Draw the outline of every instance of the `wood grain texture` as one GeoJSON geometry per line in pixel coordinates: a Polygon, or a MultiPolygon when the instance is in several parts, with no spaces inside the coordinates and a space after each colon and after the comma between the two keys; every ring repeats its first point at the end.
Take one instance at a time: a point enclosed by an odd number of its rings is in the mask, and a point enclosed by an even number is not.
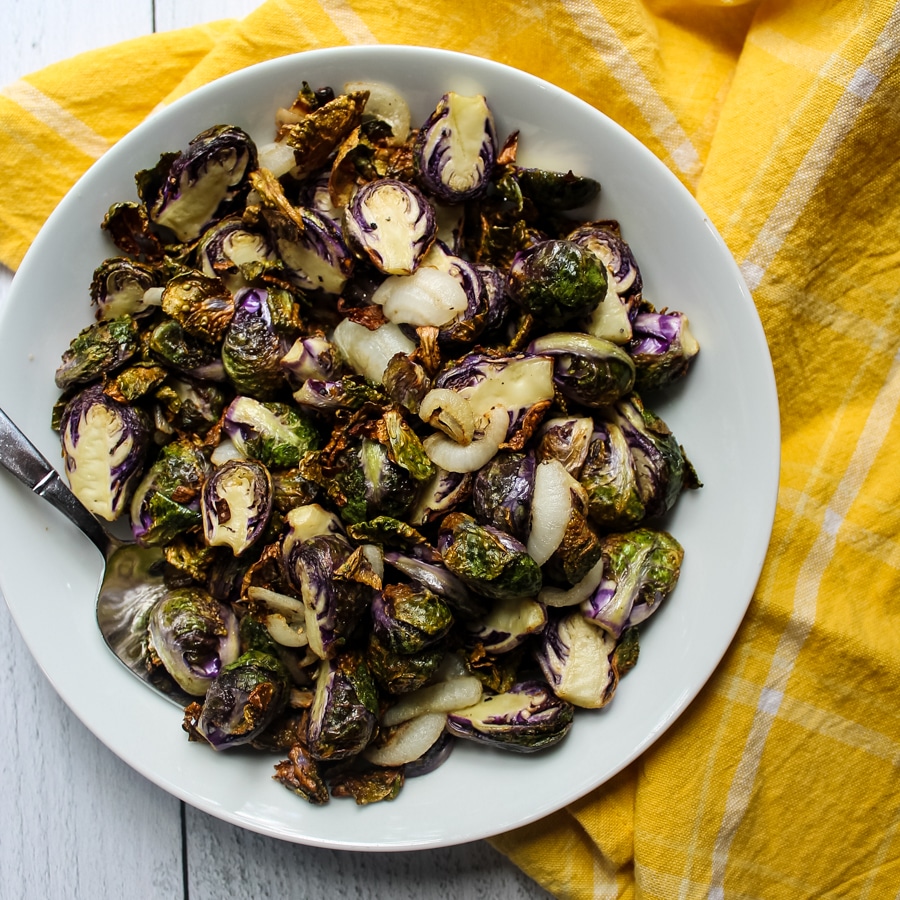
{"type": "MultiPolygon", "coordinates": [[[[242,830],[182,804],[138,775],[97,741],[62,703],[26,648],[4,603],[0,607],[0,721],[4,722],[6,739],[0,745],[0,899],[97,900],[122,897],[196,900],[341,897],[428,900],[452,896],[457,900],[536,900],[550,896],[485,842],[438,850],[380,854],[331,851],[291,844],[242,830]],[[182,810],[186,840],[182,848],[182,810]]],[[[73,54],[157,30],[171,30],[214,19],[242,17],[259,5],[255,0],[33,0],[4,3],[4,27],[0,31],[0,86],[73,54]]],[[[12,275],[0,267],[0,311],[5,303],[12,275]]]]}

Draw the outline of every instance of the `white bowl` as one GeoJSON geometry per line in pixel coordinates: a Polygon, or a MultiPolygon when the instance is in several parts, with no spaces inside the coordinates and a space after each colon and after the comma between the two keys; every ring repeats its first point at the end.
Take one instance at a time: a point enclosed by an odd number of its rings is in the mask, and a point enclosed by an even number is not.
{"type": "Polygon", "coordinates": [[[652,745],[694,698],[726,651],[745,613],[763,562],[773,521],[779,464],[779,431],[777,399],[769,354],[752,299],[728,250],[696,202],[663,164],[616,123],[557,87],[497,63],[454,53],[420,48],[379,46],[319,50],[270,61],[222,78],[159,112],[118,143],[80,180],[47,222],[17,273],[0,326],[0,404],[51,460],[59,460],[58,438],[49,428],[56,365],[72,337],[92,320],[88,289],[94,267],[116,252],[98,226],[111,202],[135,198],[134,173],[155,163],[161,151],[179,149],[210,124],[237,123],[261,143],[272,139],[275,109],[291,102],[303,79],[315,87],[355,80],[385,81],[399,88],[409,100],[415,122],[422,122],[444,92],[485,93],[494,112],[501,140],[514,129],[520,130],[520,163],[593,176],[604,186],[595,216],[618,219],[642,269],[647,300],[688,314],[702,349],[686,382],[653,408],[668,422],[700,474],[704,488],[684,494],[666,524],[687,551],[680,582],[674,594],[643,630],[640,663],[622,682],[613,703],[604,711],[579,711],[571,734],[553,750],[531,755],[508,754],[461,741],[447,763],[429,776],[408,781],[397,800],[360,808],[348,800],[314,808],[271,780],[273,757],[241,752],[215,753],[185,739],[178,710],[143,687],[109,654],[95,626],[94,603],[102,563],[90,544],[67,522],[10,478],[0,477],[0,577],[8,605],[33,655],[71,710],[114,752],[161,788],[226,821],[275,837],[332,848],[391,850],[444,846],[493,835],[547,815],[599,786],[652,745]]]}

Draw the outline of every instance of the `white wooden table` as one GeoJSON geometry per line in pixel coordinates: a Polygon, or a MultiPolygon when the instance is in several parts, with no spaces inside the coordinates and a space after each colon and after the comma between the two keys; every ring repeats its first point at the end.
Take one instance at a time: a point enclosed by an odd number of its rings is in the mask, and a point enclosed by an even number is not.
{"type": "MultiPolygon", "coordinates": [[[[184,805],[134,772],[95,739],[61,702],[29,654],[3,602],[0,606],[0,893],[1,900],[110,900],[114,898],[208,900],[341,897],[428,900],[435,898],[517,900],[550,896],[484,842],[439,850],[383,854],[331,851],[291,844],[244,831],[184,805]]],[[[3,0],[0,34],[0,86],[67,56],[150,32],[168,30],[220,18],[241,18],[257,6],[257,0],[3,0]]],[[[0,307],[5,302],[12,276],[0,266],[0,307]]]]}

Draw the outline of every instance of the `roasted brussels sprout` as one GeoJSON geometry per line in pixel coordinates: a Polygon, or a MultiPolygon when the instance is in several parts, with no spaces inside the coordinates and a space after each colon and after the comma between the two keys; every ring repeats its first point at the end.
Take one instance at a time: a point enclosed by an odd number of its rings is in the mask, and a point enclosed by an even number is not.
{"type": "Polygon", "coordinates": [[[246,193],[249,188],[248,174],[256,167],[257,153],[252,139],[240,128],[230,125],[219,125],[206,130],[193,139],[184,153],[164,154],[155,168],[138,173],[136,177],[140,197],[147,207],[151,221],[170,230],[181,243],[197,239],[213,218],[246,193]]]}
{"type": "Polygon", "coordinates": [[[145,546],[158,546],[169,543],[177,535],[187,531],[199,529],[201,525],[200,500],[201,487],[210,470],[209,462],[201,451],[187,440],[176,440],[164,446],[134,492],[130,508],[132,532],[136,541],[145,546]]]}
{"type": "Polygon", "coordinates": [[[471,594],[465,584],[443,565],[438,554],[430,548],[423,559],[417,552],[421,548],[414,548],[407,554],[390,551],[384,555],[385,562],[396,568],[413,581],[443,598],[453,610],[458,611],[462,616],[470,618],[478,617],[484,613],[484,603],[471,594]]]}
{"type": "Polygon", "coordinates": [[[281,364],[294,384],[300,385],[308,379],[328,380],[339,374],[340,360],[335,345],[324,337],[316,335],[298,338],[281,360],[281,364]]]}
{"type": "Polygon", "coordinates": [[[376,688],[363,655],[356,651],[347,651],[330,660],[323,660],[320,664],[315,686],[315,696],[310,710],[307,738],[309,752],[313,759],[335,761],[357,756],[371,740],[377,723],[378,704],[376,688]]]}
{"type": "Polygon", "coordinates": [[[235,299],[219,277],[209,277],[198,272],[187,272],[175,276],[168,281],[163,291],[161,301],[163,312],[181,325],[185,333],[215,344],[221,340],[232,319],[235,309],[235,299]]]}
{"type": "Polygon", "coordinates": [[[124,257],[114,257],[104,261],[95,271],[91,285],[91,303],[97,306],[96,315],[99,320],[115,320],[127,314],[135,318],[145,316],[159,307],[162,286],[167,276],[162,270],[124,257]]]}
{"type": "Polygon", "coordinates": [[[455,512],[446,516],[440,526],[438,548],[445,565],[474,591],[494,599],[509,599],[535,597],[540,589],[542,580],[539,566],[528,554],[524,545],[514,538],[490,526],[479,525],[471,516],[455,512]]]}
{"type": "Polygon", "coordinates": [[[288,759],[276,764],[274,779],[290,790],[314,805],[323,805],[329,801],[328,788],[319,770],[318,763],[309,754],[309,750],[299,741],[290,748],[288,759]]]}
{"type": "Polygon", "coordinates": [[[149,426],[143,414],[135,408],[115,400],[106,394],[100,385],[92,385],[70,399],[63,412],[60,425],[60,435],[66,474],[72,490],[88,511],[109,521],[115,520],[127,507],[131,492],[141,473],[150,438],[149,426]]]}
{"type": "Polygon", "coordinates": [[[284,469],[296,466],[305,453],[319,447],[319,437],[315,425],[304,413],[286,404],[272,402],[264,403],[249,397],[237,396],[224,413],[223,430],[242,454],[261,462],[270,469],[284,469]]]}
{"type": "Polygon", "coordinates": [[[186,693],[196,696],[203,696],[212,682],[224,668],[238,658],[240,651],[237,619],[230,608],[220,603],[199,587],[185,587],[168,591],[152,608],[148,624],[150,647],[166,670],[186,693]]]}
{"type": "Polygon", "coordinates": [[[205,482],[201,495],[201,510],[204,535],[207,545],[229,547],[235,556],[240,556],[262,536],[270,518],[273,506],[273,488],[271,476],[267,468],[258,461],[248,459],[244,460],[230,460],[214,470],[205,482]]]}
{"type": "Polygon", "coordinates": [[[699,345],[690,330],[687,317],[681,313],[655,313],[643,312],[637,314],[633,321],[633,337],[625,348],[636,366],[636,384],[639,390],[662,388],[679,380],[686,375],[692,361],[699,351],[699,345]]]}
{"type": "Polygon", "coordinates": [[[437,228],[433,208],[423,195],[413,186],[394,179],[378,179],[364,185],[356,192],[347,207],[344,215],[343,232],[350,247],[361,258],[367,260],[381,272],[391,275],[408,275],[415,271],[435,237],[437,228]]]}
{"type": "Polygon", "coordinates": [[[169,426],[176,432],[197,434],[203,436],[218,422],[226,404],[226,395],[217,384],[209,382],[199,382],[170,375],[154,395],[162,414],[169,426]]]}
{"type": "Polygon", "coordinates": [[[668,533],[642,528],[634,531],[606,536],[603,540],[603,577],[595,593],[581,604],[581,611],[591,622],[607,631],[615,638],[620,637],[626,628],[639,624],[650,616],[674,588],[679,577],[684,552],[677,540],[668,533]]]}
{"type": "Polygon", "coordinates": [[[447,728],[457,736],[489,744],[499,748],[520,752],[532,752],[554,745],[563,739],[571,728],[574,716],[573,705],[554,694],[544,682],[528,681],[514,685],[507,692],[485,695],[479,703],[462,710],[453,711],[448,715],[447,728]]]}
{"type": "Polygon", "coordinates": [[[204,275],[210,278],[219,277],[233,295],[245,287],[274,261],[274,256],[266,238],[262,235],[246,228],[241,215],[233,214],[215,223],[205,230],[199,241],[196,253],[199,267],[204,275]]]}
{"type": "Polygon", "coordinates": [[[138,324],[130,315],[126,314],[114,319],[97,322],[83,329],[64,353],[59,367],[56,372],[55,381],[58,388],[65,389],[78,384],[85,384],[122,367],[140,351],[138,324]]]}
{"type": "Polygon", "coordinates": [[[283,664],[272,655],[252,650],[244,653],[233,662],[225,666],[209,686],[203,704],[193,704],[185,710],[184,728],[192,740],[204,740],[217,750],[223,750],[251,742],[259,736],[285,707],[289,693],[289,676],[283,664]]]}
{"type": "Polygon", "coordinates": [[[151,332],[148,339],[150,355],[174,371],[200,381],[215,381],[220,382],[226,380],[225,368],[216,346],[204,340],[187,334],[179,323],[171,319],[163,319],[151,332]]]}
{"type": "Polygon", "coordinates": [[[550,356],[554,361],[554,382],[564,396],[581,405],[592,408],[609,405],[630,392],[635,383],[635,364],[627,353],[611,342],[579,332],[547,334],[529,345],[529,352],[537,355],[550,356]]]}
{"type": "Polygon", "coordinates": [[[600,192],[600,183],[589,177],[575,175],[572,171],[562,172],[533,168],[516,168],[514,176],[522,195],[532,202],[540,211],[548,213],[572,210],[585,205],[596,199],[600,192]]]}
{"type": "Polygon", "coordinates": [[[551,328],[560,328],[590,314],[604,298],[607,288],[607,269],[595,256],[572,242],[561,240],[546,240],[519,252],[512,261],[507,279],[507,289],[513,300],[537,319],[551,328]]]}
{"type": "Polygon", "coordinates": [[[437,468],[435,474],[421,486],[414,503],[407,515],[408,522],[415,526],[421,526],[436,520],[468,500],[472,493],[473,477],[468,473],[453,473],[437,468]]]}
{"type": "Polygon", "coordinates": [[[547,621],[546,608],[539,602],[530,598],[495,600],[488,613],[481,619],[467,624],[467,639],[472,643],[478,644],[486,653],[496,655],[507,653],[522,645],[529,637],[542,631],[547,621]]]}
{"type": "Polygon", "coordinates": [[[497,138],[492,114],[483,95],[464,96],[451,91],[442,97],[434,111],[419,131],[415,146],[415,162],[420,181],[434,196],[448,203],[458,203],[478,196],[485,190],[494,168],[497,152],[497,138]]]}
{"type": "Polygon", "coordinates": [[[540,431],[540,440],[536,452],[538,460],[551,459],[558,459],[573,477],[578,478],[587,458],[588,450],[594,431],[594,420],[586,415],[555,418],[544,422],[540,431]]]}
{"type": "Polygon", "coordinates": [[[640,294],[642,287],[641,274],[630,247],[622,240],[618,225],[615,221],[600,221],[581,224],[568,233],[567,239],[589,251],[604,263],[610,274],[616,293],[625,297],[640,294]]]}
{"type": "Polygon", "coordinates": [[[417,653],[437,643],[447,634],[453,623],[453,616],[446,603],[426,588],[397,584],[385,585],[383,592],[374,595],[371,607],[373,630],[383,645],[393,652],[408,655],[417,653]]]}
{"type": "Polygon", "coordinates": [[[578,479],[587,494],[590,518],[598,525],[608,528],[628,527],[637,523],[644,517],[646,510],[638,484],[634,461],[628,442],[620,425],[606,416],[594,419],[594,431],[587,449],[586,459],[578,479]]]}
{"type": "Polygon", "coordinates": [[[373,677],[380,688],[389,695],[407,694],[417,690],[429,682],[438,670],[444,655],[444,650],[439,646],[428,647],[414,653],[396,653],[382,643],[372,631],[366,649],[366,659],[373,677]]]}
{"type": "Polygon", "coordinates": [[[536,467],[535,455],[531,452],[501,452],[484,467],[479,470],[474,479],[472,500],[475,516],[482,524],[492,526],[522,541],[527,541],[530,528],[531,508],[536,467]]]}
{"type": "Polygon", "coordinates": [[[391,460],[387,447],[378,441],[365,438],[357,445],[350,448],[342,454],[334,484],[342,496],[338,501],[342,518],[349,523],[366,521],[379,514],[401,519],[412,503],[416,492],[416,481],[408,470],[391,460]]]}

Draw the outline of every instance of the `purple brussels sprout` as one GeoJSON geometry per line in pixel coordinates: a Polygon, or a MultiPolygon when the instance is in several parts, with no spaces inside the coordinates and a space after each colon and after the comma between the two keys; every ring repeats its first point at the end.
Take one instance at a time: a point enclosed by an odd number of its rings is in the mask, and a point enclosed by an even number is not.
{"type": "Polygon", "coordinates": [[[693,359],[699,351],[699,345],[690,330],[687,316],[680,312],[662,313],[641,312],[635,316],[632,325],[633,333],[632,340],[624,347],[636,366],[636,385],[640,390],[662,388],[679,380],[685,376],[693,359]]]}
{"type": "Polygon", "coordinates": [[[201,495],[202,526],[207,545],[229,547],[235,557],[239,556],[260,539],[265,531],[272,513],[274,492],[271,475],[263,463],[250,459],[231,459],[215,469],[205,482],[201,495]]]}
{"type": "Polygon", "coordinates": [[[600,584],[592,595],[580,605],[581,613],[594,624],[618,639],[626,629],[645,621],[674,589],[679,578],[684,552],[678,541],[668,533],[642,528],[630,532],[608,535],[603,540],[603,574],[600,584]]]}
{"type": "Polygon", "coordinates": [[[90,290],[92,304],[96,306],[96,317],[101,320],[114,320],[126,314],[136,318],[145,316],[158,308],[161,289],[168,275],[161,268],[148,265],[123,257],[114,257],[104,261],[94,272],[90,290]]]}
{"type": "Polygon", "coordinates": [[[536,469],[536,460],[533,452],[507,452],[501,451],[485,466],[478,471],[474,480],[472,500],[476,519],[483,524],[492,526],[522,541],[526,541],[530,530],[531,508],[536,469]]]}
{"type": "Polygon", "coordinates": [[[199,587],[184,587],[168,591],[151,609],[148,628],[150,644],[166,670],[185,692],[194,696],[204,696],[209,686],[225,667],[239,658],[240,648],[237,619],[229,607],[220,603],[199,587]]]}
{"type": "Polygon", "coordinates": [[[455,473],[438,468],[432,478],[421,486],[414,503],[407,516],[407,520],[412,525],[424,525],[437,520],[447,513],[468,500],[472,493],[473,477],[471,473],[455,473]]]}
{"type": "Polygon", "coordinates": [[[629,527],[637,523],[644,517],[646,510],[638,484],[634,459],[622,428],[607,415],[598,415],[594,419],[594,430],[589,443],[585,461],[579,475],[579,482],[587,494],[589,515],[592,521],[604,528],[616,528],[629,527]]]}
{"type": "Polygon", "coordinates": [[[255,145],[247,133],[233,125],[219,125],[206,130],[193,139],[184,153],[164,154],[155,168],[137,173],[138,191],[152,222],[171,231],[179,241],[184,243],[196,240],[214,219],[225,212],[249,191],[249,174],[257,166],[257,153],[255,145]]]}
{"type": "Polygon", "coordinates": [[[556,696],[546,683],[534,680],[517,683],[505,692],[497,694],[485,694],[482,700],[474,705],[448,714],[447,728],[454,735],[516,752],[533,752],[555,745],[564,738],[572,726],[575,708],[569,702],[556,696]]]}
{"type": "Polygon", "coordinates": [[[459,203],[479,196],[485,191],[495,165],[497,153],[497,137],[492,114],[484,97],[480,95],[466,96],[448,91],[441,99],[436,108],[419,131],[415,142],[414,157],[419,179],[424,188],[440,200],[450,203],[459,203]]]}
{"type": "Polygon", "coordinates": [[[249,743],[258,738],[287,705],[290,689],[290,678],[283,664],[272,655],[256,650],[249,650],[223,668],[208,687],[203,704],[193,704],[185,710],[184,727],[191,739],[204,741],[217,750],[223,750],[249,743]]]}
{"type": "Polygon", "coordinates": [[[601,708],[611,701],[618,682],[618,674],[612,662],[617,642],[608,632],[589,623],[579,610],[563,612],[550,618],[535,649],[535,657],[546,679],[556,695],[578,707],[587,708],[601,708]]]}
{"type": "Polygon", "coordinates": [[[400,571],[416,584],[440,596],[454,611],[467,618],[477,618],[485,613],[484,603],[476,596],[472,594],[462,580],[444,566],[438,553],[432,548],[415,547],[408,554],[392,551],[385,553],[384,561],[400,571]]]}
{"type": "Polygon", "coordinates": [[[290,381],[299,386],[309,379],[328,381],[338,375],[341,367],[339,356],[334,345],[324,336],[315,335],[298,338],[281,360],[281,366],[286,372],[290,381]]]}
{"type": "Polygon", "coordinates": [[[545,627],[547,620],[547,610],[543,603],[530,598],[496,599],[486,615],[477,621],[465,624],[468,643],[480,646],[485,652],[494,655],[510,652],[520,646],[533,635],[540,633],[545,627]]]}
{"type": "Polygon", "coordinates": [[[240,214],[232,214],[218,221],[205,230],[200,240],[197,250],[198,268],[208,277],[219,277],[233,294],[243,288],[273,261],[274,257],[268,242],[264,236],[247,228],[240,214]]]}
{"type": "Polygon", "coordinates": [[[150,427],[145,417],[140,411],[105,394],[100,385],[92,385],[73,397],[66,406],[61,417],[60,434],[66,474],[73,492],[90,512],[109,521],[116,520],[127,507],[131,492],[141,473],[150,439],[150,427]]]}
{"type": "Polygon", "coordinates": [[[405,655],[417,653],[438,643],[447,635],[454,621],[448,605],[436,594],[424,587],[401,584],[389,584],[374,596],[371,607],[373,631],[383,645],[393,652],[405,655]]]}
{"type": "Polygon", "coordinates": [[[556,418],[545,421],[540,432],[540,439],[536,450],[538,462],[547,459],[556,459],[561,462],[569,473],[577,479],[587,458],[588,450],[594,431],[595,424],[591,417],[583,416],[569,416],[556,418]]]}
{"type": "Polygon", "coordinates": [[[617,294],[625,298],[640,294],[642,289],[642,278],[633,254],[627,243],[621,238],[618,223],[613,221],[599,221],[580,225],[567,234],[567,239],[595,255],[609,270],[617,294]]]}
{"type": "Polygon", "coordinates": [[[274,402],[264,403],[249,397],[237,396],[225,411],[223,422],[223,430],[244,456],[258,460],[271,469],[284,469],[294,467],[308,451],[317,449],[320,443],[317,428],[305,413],[287,404],[274,402]]]}
{"type": "Polygon", "coordinates": [[[484,326],[484,331],[489,333],[497,330],[503,325],[512,307],[512,302],[507,291],[505,276],[497,267],[486,263],[478,263],[473,266],[481,276],[483,282],[487,300],[487,313],[484,326]]]}
{"type": "Polygon", "coordinates": [[[614,402],[632,390],[635,380],[635,364],[627,353],[612,342],[579,332],[565,332],[545,335],[531,342],[528,353],[551,357],[554,362],[554,383],[565,397],[579,404],[592,408],[602,407],[614,402]]]}
{"type": "Polygon", "coordinates": [[[411,185],[392,178],[383,178],[365,184],[357,190],[346,208],[343,223],[343,232],[348,245],[362,259],[367,260],[378,270],[389,275],[410,275],[417,269],[422,258],[435,239],[437,229],[434,211],[431,205],[418,189],[411,185]]]}

